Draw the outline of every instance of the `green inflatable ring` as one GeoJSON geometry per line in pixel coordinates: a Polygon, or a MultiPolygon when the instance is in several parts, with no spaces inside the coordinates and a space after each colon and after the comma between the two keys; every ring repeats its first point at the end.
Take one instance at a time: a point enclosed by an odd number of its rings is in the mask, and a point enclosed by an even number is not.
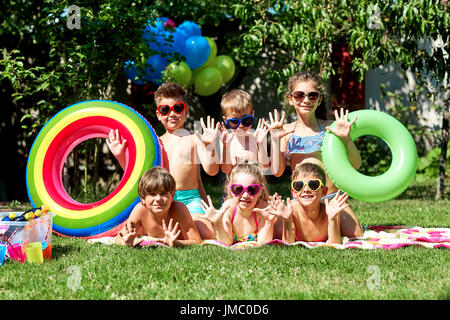
{"type": "MultiPolygon", "coordinates": [[[[349,113],[349,121],[357,118],[351,129],[350,136],[353,140],[364,135],[373,135],[383,140],[391,150],[392,160],[390,167],[386,172],[378,176],[366,176],[354,169],[350,163],[345,146],[341,139],[329,131],[325,135],[322,147],[322,160],[327,174],[337,187],[356,199],[369,202],[378,202],[390,200],[402,193],[408,186],[414,177],[417,167],[418,160],[416,146],[411,134],[397,119],[383,112],[372,110],[360,110],[349,113]]],[[[330,126],[335,127],[336,121],[330,126]]]]}

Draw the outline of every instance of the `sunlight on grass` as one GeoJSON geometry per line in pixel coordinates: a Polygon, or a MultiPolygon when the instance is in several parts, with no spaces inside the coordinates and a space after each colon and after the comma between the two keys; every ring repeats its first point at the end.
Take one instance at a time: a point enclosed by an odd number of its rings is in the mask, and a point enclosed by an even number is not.
{"type": "MultiPolygon", "coordinates": [[[[394,250],[363,250],[359,249],[337,250],[332,248],[266,247],[241,251],[229,250],[213,246],[196,246],[175,249],[165,248],[137,249],[112,245],[88,244],[85,240],[60,237],[53,235],[53,259],[40,265],[7,261],[3,267],[0,279],[0,299],[183,299],[187,300],[276,299],[449,299],[450,277],[450,251],[446,249],[428,249],[420,247],[410,247],[394,250]]],[[[397,199],[381,203],[367,203],[351,199],[351,204],[359,220],[365,225],[409,225],[427,227],[450,227],[449,212],[450,200],[433,201],[424,197],[415,199],[404,196],[397,199]]],[[[222,188],[217,185],[207,187],[217,204],[221,202],[222,188]]],[[[281,190],[284,183],[271,185],[281,190]]]]}

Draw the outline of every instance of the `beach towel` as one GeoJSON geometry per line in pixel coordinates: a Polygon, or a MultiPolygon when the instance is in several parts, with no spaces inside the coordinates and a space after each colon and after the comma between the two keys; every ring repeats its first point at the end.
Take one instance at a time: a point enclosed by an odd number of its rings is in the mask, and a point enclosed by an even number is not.
{"type": "MultiPolygon", "coordinates": [[[[322,247],[331,247],[337,249],[396,249],[408,246],[418,246],[428,248],[445,248],[450,249],[450,228],[431,228],[396,226],[367,226],[362,237],[353,238],[342,237],[342,244],[332,244],[325,242],[312,242],[300,241],[293,243],[289,243],[275,239],[263,245],[265,246],[297,246],[311,249],[322,247]]],[[[261,247],[254,241],[242,242],[229,246],[222,242],[215,240],[204,240],[201,245],[212,245],[235,250],[243,250],[252,248],[261,247]]],[[[166,245],[156,241],[148,240],[144,239],[139,246],[142,247],[169,247],[166,245]]],[[[91,239],[87,241],[90,243],[114,244],[114,237],[103,237],[105,238],[91,239]]]]}

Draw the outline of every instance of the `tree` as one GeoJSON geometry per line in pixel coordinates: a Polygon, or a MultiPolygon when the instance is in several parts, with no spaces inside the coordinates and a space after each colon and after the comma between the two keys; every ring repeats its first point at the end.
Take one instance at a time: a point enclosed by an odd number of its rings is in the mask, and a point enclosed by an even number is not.
{"type": "MultiPolygon", "coordinates": [[[[78,1],[76,6],[71,6],[69,1],[40,1],[11,1],[1,9],[1,30],[0,37],[3,47],[3,58],[0,62],[0,80],[4,86],[3,94],[12,96],[7,101],[14,123],[21,121],[23,131],[28,134],[18,136],[17,140],[24,141],[22,154],[26,155],[38,131],[52,115],[64,107],[84,100],[97,99],[112,99],[119,94],[118,90],[127,86],[123,70],[125,61],[131,58],[147,55],[148,49],[141,45],[141,29],[147,20],[155,16],[155,11],[143,0],[127,1],[78,1]]],[[[15,160],[11,157],[5,160],[5,167],[14,166],[15,160]]],[[[11,130],[2,131],[2,136],[11,134],[11,130]]],[[[75,166],[74,178],[78,176],[78,166],[75,166]]],[[[100,141],[96,141],[95,146],[99,150],[100,141]]],[[[15,124],[7,124],[13,128],[15,124]]]]}
{"type": "MultiPolygon", "coordinates": [[[[420,85],[444,116],[448,106],[448,99],[438,99],[446,89],[448,53],[444,50],[448,45],[448,27],[450,18],[447,12],[447,1],[429,0],[370,0],[355,1],[321,0],[284,1],[278,0],[158,0],[151,2],[142,0],[128,1],[99,1],[95,5],[83,0],[77,4],[80,9],[80,30],[76,26],[74,12],[68,12],[69,1],[58,2],[42,1],[10,1],[1,12],[2,20],[0,38],[4,48],[0,79],[10,83],[9,91],[14,95],[12,104],[31,138],[48,118],[60,108],[87,99],[112,99],[124,85],[123,64],[129,59],[143,60],[151,54],[141,43],[141,28],[148,19],[159,16],[167,16],[178,24],[186,20],[197,21],[205,35],[215,38],[218,47],[223,54],[232,55],[237,63],[236,75],[229,84],[215,95],[199,99],[203,109],[217,118],[218,108],[208,109],[209,104],[218,106],[221,94],[229,88],[237,87],[248,68],[269,61],[272,66],[267,72],[281,99],[288,77],[300,70],[316,70],[325,81],[337,74],[330,59],[334,43],[344,43],[353,57],[352,68],[361,81],[367,71],[389,63],[398,64],[405,73],[409,69],[416,75],[420,85]],[[435,43],[429,50],[428,43],[435,43]],[[72,16],[71,24],[67,24],[72,16]]],[[[444,181],[446,158],[445,150],[448,143],[448,118],[443,117],[441,155],[440,181],[444,181]]],[[[442,191],[443,183],[437,187],[442,191]]],[[[411,99],[417,99],[413,92],[411,99]]]]}

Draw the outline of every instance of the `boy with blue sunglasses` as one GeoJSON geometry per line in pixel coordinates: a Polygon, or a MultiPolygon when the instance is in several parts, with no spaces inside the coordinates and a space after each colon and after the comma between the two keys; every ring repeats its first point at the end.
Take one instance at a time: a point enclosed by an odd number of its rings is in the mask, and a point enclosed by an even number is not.
{"type": "Polygon", "coordinates": [[[228,175],[233,167],[240,163],[244,163],[249,161],[260,164],[263,169],[269,168],[270,162],[267,151],[267,136],[268,130],[265,125],[263,118],[259,120],[256,130],[251,130],[254,120],[254,111],[250,94],[242,90],[234,89],[224,94],[221,100],[221,107],[223,115],[223,123],[220,124],[222,149],[222,156],[220,168],[224,173],[228,175]]]}
{"type": "Polygon", "coordinates": [[[293,132],[293,130],[278,130],[283,125],[285,117],[284,111],[279,115],[277,110],[274,110],[274,116],[270,113],[270,122],[266,122],[264,118],[259,119],[256,130],[251,130],[254,120],[254,111],[252,105],[252,100],[250,94],[242,90],[234,89],[224,94],[221,101],[221,107],[223,115],[223,123],[220,123],[222,155],[220,168],[224,173],[228,175],[233,167],[240,163],[251,162],[258,163],[266,173],[278,172],[280,163],[279,152],[280,139],[285,135],[293,132]],[[272,158],[268,156],[267,147],[267,133],[270,132],[272,158]]]}

